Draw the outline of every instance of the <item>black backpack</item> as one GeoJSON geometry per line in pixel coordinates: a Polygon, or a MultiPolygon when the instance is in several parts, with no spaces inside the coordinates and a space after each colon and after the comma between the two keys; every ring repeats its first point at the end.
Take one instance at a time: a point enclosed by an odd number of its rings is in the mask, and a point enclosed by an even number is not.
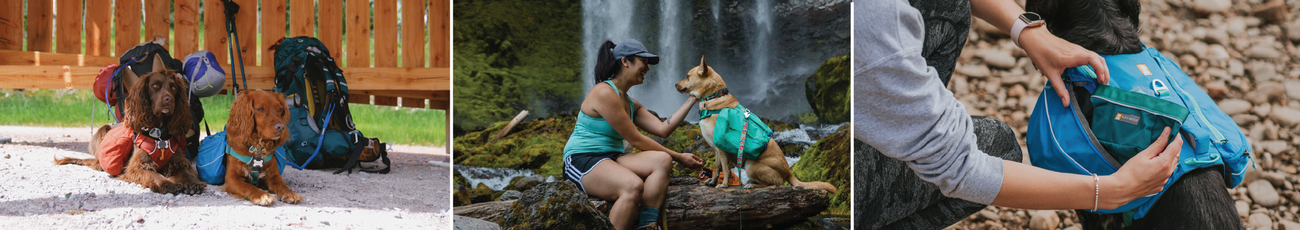
{"type": "MultiPolygon", "coordinates": [[[[289,165],[298,168],[343,168],[333,173],[349,172],[357,166],[358,159],[370,141],[360,131],[356,130],[348,105],[348,87],[342,71],[338,66],[323,43],[313,37],[301,36],[282,39],[269,48],[274,51],[275,81],[275,92],[284,94],[290,111],[289,131],[291,136],[289,142],[285,144],[286,156],[283,157],[289,165]]],[[[380,151],[380,158],[385,165],[383,169],[375,170],[361,169],[361,171],[381,174],[389,172],[391,163],[384,151],[380,151]]]]}
{"type": "MultiPolygon", "coordinates": [[[[111,103],[117,116],[116,119],[120,122],[124,103],[128,94],[127,89],[141,77],[155,70],[156,65],[163,65],[157,68],[169,69],[177,73],[183,74],[183,64],[180,60],[174,59],[166,48],[166,38],[162,37],[134,46],[119,56],[120,65],[110,80],[114,86],[108,93],[114,94],[116,101],[111,103]]],[[[186,149],[190,160],[195,158],[199,146],[199,122],[194,122],[190,130],[195,134],[186,137],[186,149]]],[[[190,104],[190,110],[194,121],[202,121],[204,116],[204,109],[199,98],[188,94],[189,90],[185,90],[190,104]]]]}

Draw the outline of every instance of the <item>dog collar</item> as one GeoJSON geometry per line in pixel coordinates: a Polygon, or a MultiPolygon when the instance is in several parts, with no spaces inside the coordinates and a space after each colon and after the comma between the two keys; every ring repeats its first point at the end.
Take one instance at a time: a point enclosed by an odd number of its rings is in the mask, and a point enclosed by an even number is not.
{"type": "Polygon", "coordinates": [[[728,88],[724,88],[720,90],[703,98],[701,98],[701,101],[710,101],[729,94],[729,92],[728,88]]]}
{"type": "MultiPolygon", "coordinates": [[[[250,177],[247,182],[255,186],[258,184],[258,179],[260,179],[259,174],[263,167],[265,162],[264,157],[258,156],[245,156],[238,153],[231,148],[227,148],[227,154],[233,156],[242,162],[248,165],[250,169],[250,177]]],[[[250,145],[249,150],[250,153],[255,152],[260,152],[255,148],[250,145]]]]}
{"type": "Polygon", "coordinates": [[[152,138],[156,140],[166,140],[163,136],[167,134],[167,130],[165,128],[153,127],[146,127],[141,131],[148,137],[152,138]]]}

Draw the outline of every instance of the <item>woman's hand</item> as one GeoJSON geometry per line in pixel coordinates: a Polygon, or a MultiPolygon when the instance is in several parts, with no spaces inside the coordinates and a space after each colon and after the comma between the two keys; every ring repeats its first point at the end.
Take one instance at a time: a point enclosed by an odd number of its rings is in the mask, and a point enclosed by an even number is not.
{"type": "Polygon", "coordinates": [[[1020,44],[1033,63],[1048,79],[1065,106],[1069,106],[1070,100],[1067,90],[1069,90],[1061,79],[1061,75],[1065,69],[1089,64],[1095,70],[1098,80],[1101,84],[1108,84],[1109,75],[1105,60],[1096,53],[1064,40],[1048,32],[1046,28],[1041,27],[1027,28],[1020,33],[1020,44]]]}
{"type": "Polygon", "coordinates": [[[702,166],[702,162],[703,162],[701,158],[690,153],[679,153],[673,156],[674,160],[684,165],[689,168],[694,169],[698,169],[702,166]]]}
{"type": "Polygon", "coordinates": [[[1179,134],[1170,144],[1167,140],[1170,130],[1167,126],[1157,141],[1125,163],[1116,173],[1101,179],[1099,208],[1108,209],[1116,208],[1135,199],[1160,192],[1177,166],[1183,140],[1179,134]]]}

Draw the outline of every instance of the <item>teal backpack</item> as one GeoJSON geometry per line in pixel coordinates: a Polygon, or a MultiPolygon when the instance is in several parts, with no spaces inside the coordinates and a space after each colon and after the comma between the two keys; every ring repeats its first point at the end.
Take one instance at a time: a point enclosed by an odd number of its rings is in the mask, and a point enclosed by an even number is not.
{"type": "MultiPolygon", "coordinates": [[[[354,126],[348,104],[349,91],[342,71],[337,65],[326,46],[314,37],[301,36],[282,39],[270,47],[274,52],[275,82],[274,91],[285,95],[290,112],[289,130],[290,140],[285,145],[287,164],[295,168],[324,168],[337,167],[341,164],[343,168],[333,173],[350,172],[357,164],[357,160],[369,140],[354,126]],[[326,162],[325,156],[338,157],[346,157],[346,162],[326,162]]],[[[362,171],[376,173],[388,173],[390,162],[385,153],[381,157],[385,167],[379,170],[360,169],[362,171]]]]}
{"type": "MultiPolygon", "coordinates": [[[[765,151],[773,133],[772,129],[762,121],[760,117],[738,104],[734,107],[715,110],[700,110],[701,119],[717,115],[712,139],[715,146],[724,152],[735,153],[737,157],[735,167],[743,166],[743,159],[757,159],[765,151]]],[[[726,88],[714,95],[724,95],[728,93],[726,88]]],[[[705,98],[712,98],[716,96],[711,95],[705,98]]]]}
{"type": "Polygon", "coordinates": [[[1030,116],[1026,142],[1031,162],[1034,166],[1058,172],[1086,175],[1109,175],[1114,173],[1130,158],[1153,143],[1166,126],[1171,128],[1170,140],[1179,132],[1185,141],[1181,145],[1180,161],[1161,192],[1134,200],[1115,209],[1098,209],[1094,213],[1103,214],[1124,213],[1126,221],[1143,217],[1151,207],[1183,174],[1200,167],[1222,167],[1226,185],[1230,188],[1241,184],[1246,170],[1252,163],[1250,143],[1238,126],[1199,86],[1172,61],[1153,48],[1148,48],[1137,54],[1102,55],[1111,74],[1108,86],[1099,84],[1092,69],[1086,65],[1066,70],[1061,76],[1072,98],[1069,106],[1063,106],[1055,88],[1045,85],[1030,116]]]}

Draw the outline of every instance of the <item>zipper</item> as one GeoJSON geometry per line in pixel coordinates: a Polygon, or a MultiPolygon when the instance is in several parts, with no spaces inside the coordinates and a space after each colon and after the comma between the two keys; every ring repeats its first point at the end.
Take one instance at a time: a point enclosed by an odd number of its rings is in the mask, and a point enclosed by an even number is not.
{"type": "Polygon", "coordinates": [[[1169,76],[1169,73],[1160,58],[1161,57],[1153,57],[1164,73],[1166,80],[1169,80],[1174,87],[1174,89],[1183,95],[1180,99],[1183,99],[1185,103],[1190,102],[1198,118],[1211,132],[1215,137],[1214,143],[1219,144],[1226,143],[1227,141],[1225,137],[1218,130],[1204,115],[1197,101],[1189,93],[1182,89],[1176,81],[1169,76]]]}

